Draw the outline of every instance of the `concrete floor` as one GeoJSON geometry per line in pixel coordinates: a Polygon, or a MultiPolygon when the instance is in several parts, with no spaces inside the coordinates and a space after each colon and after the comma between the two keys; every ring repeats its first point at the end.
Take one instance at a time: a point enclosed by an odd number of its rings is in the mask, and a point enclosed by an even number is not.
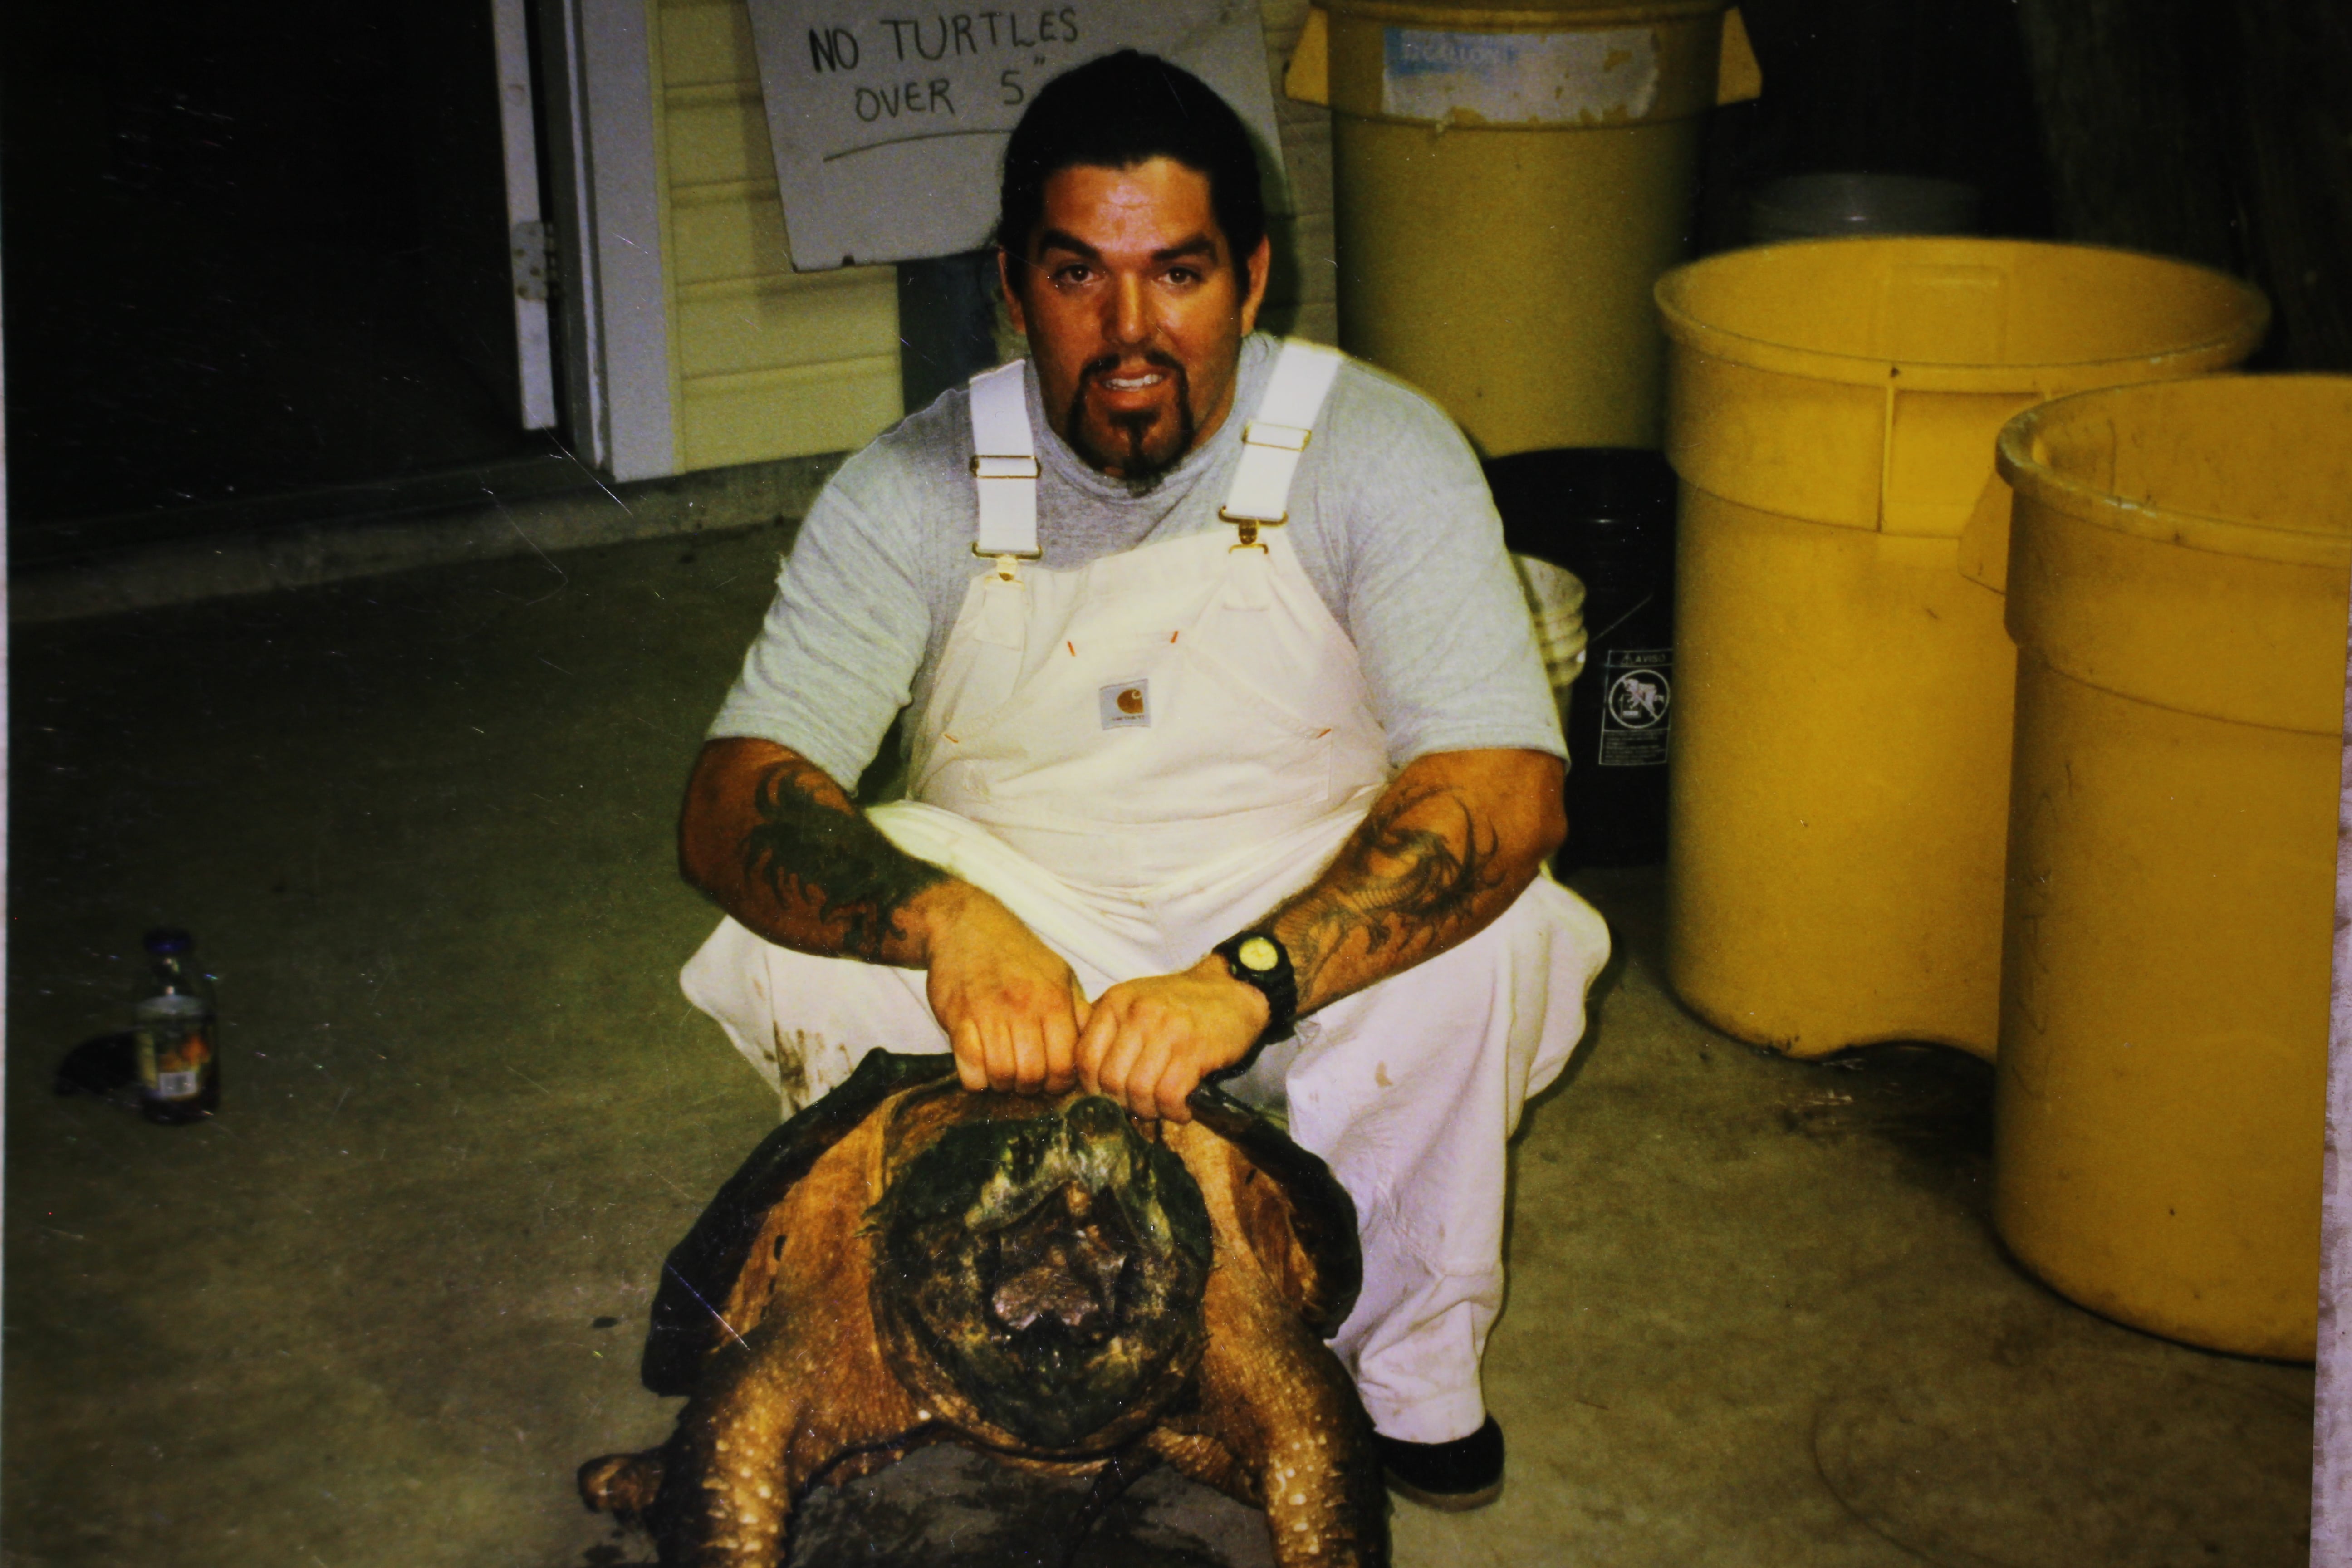
{"type": "MultiPolygon", "coordinates": [[[[467,565],[22,630],[15,647],[2,1561],[13,1565],[614,1568],[651,1556],[572,1500],[571,1471],[588,1456],[658,1440],[675,1408],[637,1387],[635,1359],[657,1260],[774,1116],[760,1084],[677,993],[673,973],[713,920],[671,869],[671,815],[695,742],[763,607],[780,531],[467,565]],[[163,919],[188,923],[218,978],[228,1030],[223,1113],[206,1125],[166,1130],[48,1082],[64,1048],[118,1022],[138,932],[163,919]]],[[[1488,1357],[1488,1396],[1512,1443],[1503,1502],[1467,1518],[1396,1509],[1402,1564],[2255,1565],[2305,1560],[2310,1373],[2198,1352],[2110,1325],[2056,1300],[2008,1265],[1987,1229],[1986,1074],[1967,1059],[1897,1050],[1847,1071],[1759,1056],[1695,1024],[1661,990],[1658,873],[1641,869],[1578,879],[1620,935],[1581,1071],[1531,1110],[1517,1152],[1511,1297],[1488,1357]]],[[[940,1450],[820,1503],[803,1561],[1036,1562],[1068,1500],[1013,1486],[983,1462],[940,1450]]],[[[1086,1554],[1123,1567],[1264,1561],[1255,1517],[1159,1476],[1146,1481],[1086,1554]]]]}

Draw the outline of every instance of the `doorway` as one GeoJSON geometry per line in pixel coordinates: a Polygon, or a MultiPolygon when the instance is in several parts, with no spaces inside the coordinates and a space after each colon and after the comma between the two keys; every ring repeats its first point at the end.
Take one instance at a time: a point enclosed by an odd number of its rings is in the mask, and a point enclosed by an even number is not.
{"type": "Polygon", "coordinates": [[[297,0],[132,0],[100,8],[64,0],[22,0],[5,8],[0,231],[5,237],[11,557],[21,566],[254,524],[258,519],[403,510],[404,496],[538,490],[587,480],[556,436],[522,427],[497,61],[487,0],[411,0],[398,6],[323,6],[297,0]]]}

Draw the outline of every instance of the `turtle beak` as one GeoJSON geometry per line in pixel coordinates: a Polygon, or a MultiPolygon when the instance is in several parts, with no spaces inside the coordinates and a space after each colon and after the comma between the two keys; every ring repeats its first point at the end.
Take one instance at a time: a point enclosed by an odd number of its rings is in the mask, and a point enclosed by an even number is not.
{"type": "Polygon", "coordinates": [[[1076,1337],[1091,1340],[1107,1336],[1116,1326],[1118,1283],[1131,1250],[1117,1231],[1115,1210],[1097,1213],[1090,1194],[1073,1182],[998,1237],[996,1281],[988,1297],[990,1314],[1003,1328],[1021,1333],[1049,1317],[1076,1337]]]}

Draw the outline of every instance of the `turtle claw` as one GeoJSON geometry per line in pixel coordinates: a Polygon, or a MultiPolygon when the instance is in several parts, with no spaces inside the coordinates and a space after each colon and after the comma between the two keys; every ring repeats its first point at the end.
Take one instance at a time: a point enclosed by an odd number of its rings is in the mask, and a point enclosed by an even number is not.
{"type": "Polygon", "coordinates": [[[664,1473],[661,1449],[640,1453],[608,1455],[586,1462],[576,1474],[581,1499],[591,1512],[609,1512],[626,1521],[642,1521],[651,1509],[659,1491],[664,1473]]]}

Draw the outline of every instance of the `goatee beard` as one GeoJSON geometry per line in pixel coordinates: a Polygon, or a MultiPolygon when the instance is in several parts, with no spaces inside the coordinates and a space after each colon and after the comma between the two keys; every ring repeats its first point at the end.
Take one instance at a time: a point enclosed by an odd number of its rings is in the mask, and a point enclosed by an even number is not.
{"type": "Polygon", "coordinates": [[[1065,421],[1072,448],[1091,467],[1107,475],[1114,465],[1122,471],[1114,478],[1132,495],[1146,495],[1191,451],[1196,433],[1186,369],[1171,355],[1146,353],[1145,363],[1171,375],[1174,384],[1177,426],[1174,440],[1156,458],[1146,450],[1145,442],[1157,416],[1150,413],[1114,416],[1109,421],[1116,435],[1124,436],[1123,450],[1110,450],[1097,444],[1084,423],[1086,390],[1094,377],[1117,370],[1118,358],[1108,355],[1088,363],[1082,370],[1065,421]]]}

